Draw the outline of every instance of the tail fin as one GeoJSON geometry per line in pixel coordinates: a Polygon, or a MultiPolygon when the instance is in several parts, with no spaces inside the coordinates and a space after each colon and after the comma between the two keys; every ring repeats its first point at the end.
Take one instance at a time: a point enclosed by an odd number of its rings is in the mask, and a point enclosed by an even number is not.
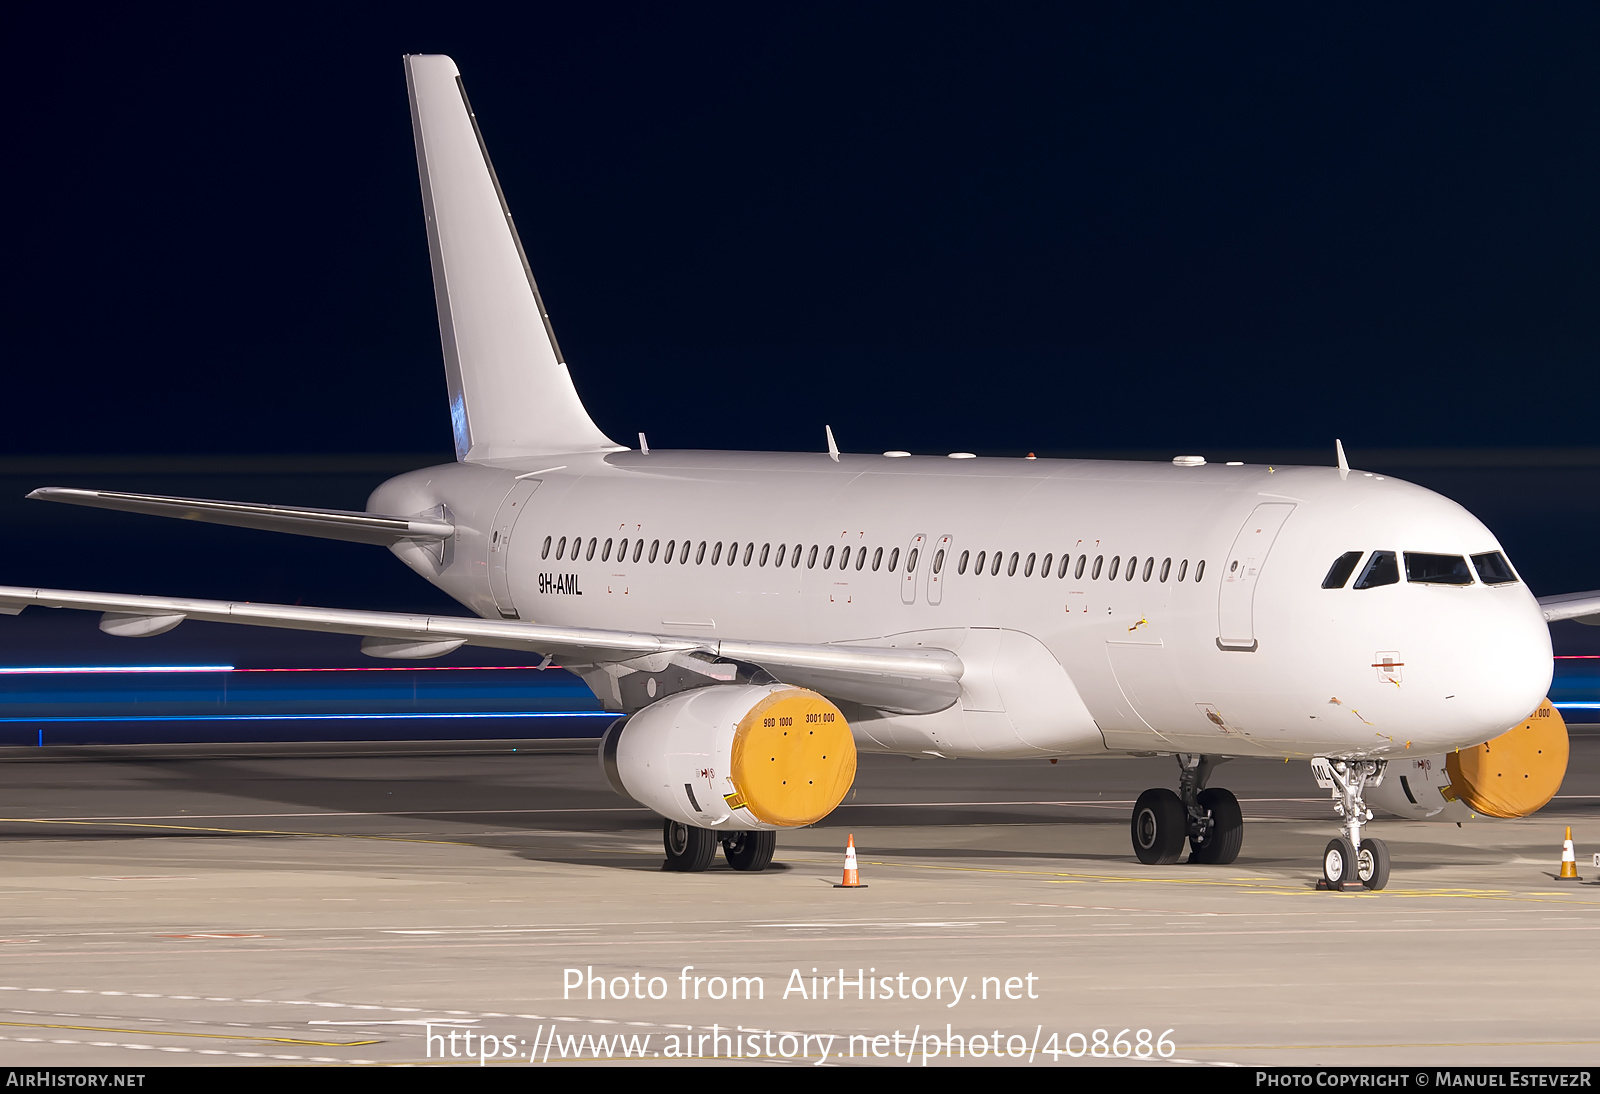
{"type": "Polygon", "coordinates": [[[593,422],[577,396],[454,61],[444,56],[410,55],[405,65],[458,460],[620,449],[593,422]]]}

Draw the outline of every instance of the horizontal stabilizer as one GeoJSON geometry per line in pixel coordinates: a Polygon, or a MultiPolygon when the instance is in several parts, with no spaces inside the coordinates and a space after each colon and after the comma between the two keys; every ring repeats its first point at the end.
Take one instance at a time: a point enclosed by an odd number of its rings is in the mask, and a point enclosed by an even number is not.
{"type": "Polygon", "coordinates": [[[653,657],[685,653],[760,666],[776,679],[868,706],[905,713],[931,713],[950,707],[959,697],[964,665],[953,651],[930,648],[905,649],[842,645],[767,643],[542,625],[512,621],[166,597],[0,586],[0,613],[14,614],[31,605],[111,612],[116,618],[146,617],[165,622],[186,619],[368,636],[362,647],[369,655],[407,658],[436,656],[464,644],[558,656],[573,664],[639,664],[653,657]]]}
{"type": "Polygon", "coordinates": [[[1571,620],[1591,625],[1600,625],[1600,591],[1589,591],[1541,597],[1538,601],[1547,622],[1571,620]]]}
{"type": "Polygon", "coordinates": [[[43,487],[30,492],[29,498],[338,540],[384,545],[405,541],[440,541],[453,536],[454,525],[434,517],[402,517],[359,512],[56,487],[43,487]]]}

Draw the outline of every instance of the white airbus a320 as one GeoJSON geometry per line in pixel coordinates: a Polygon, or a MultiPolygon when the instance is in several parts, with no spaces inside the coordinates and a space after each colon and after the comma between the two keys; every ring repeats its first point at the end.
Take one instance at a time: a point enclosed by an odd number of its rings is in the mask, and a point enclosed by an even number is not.
{"type": "Polygon", "coordinates": [[[428,658],[471,644],[558,656],[617,717],[599,750],[611,785],[662,816],[668,867],[705,870],[720,844],[734,869],[761,870],[773,857],[776,830],[818,822],[852,787],[858,750],[944,758],[1081,758],[1118,754],[1175,756],[1175,787],[1145,791],[1131,817],[1132,850],[1143,863],[1234,861],[1244,829],[1236,797],[1210,781],[1219,762],[1237,756],[1304,758],[1331,795],[1340,830],[1323,855],[1326,880],[1382,888],[1390,872],[1387,848],[1362,832],[1372,804],[1407,817],[1522,816],[1553,796],[1566,767],[1566,728],[1545,699],[1553,671],[1547,620],[1600,621],[1600,592],[1535,599],[1490,531],[1457,503],[1400,480],[1338,467],[1219,466],[1189,455],[1157,463],[839,454],[778,454],[623,449],[599,431],[578,399],[454,62],[440,55],[405,59],[457,460],[386,481],[361,513],[60,488],[37,489],[35,498],[383,545],[475,614],[447,617],[14,587],[0,587],[0,610],[13,614],[31,605],[98,610],[109,634],[158,635],[189,619],[355,634],[373,657],[428,658]]]}

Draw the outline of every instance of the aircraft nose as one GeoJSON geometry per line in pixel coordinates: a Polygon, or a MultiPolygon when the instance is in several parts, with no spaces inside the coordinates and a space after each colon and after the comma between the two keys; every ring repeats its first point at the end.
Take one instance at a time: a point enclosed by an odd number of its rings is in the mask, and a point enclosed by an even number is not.
{"type": "Polygon", "coordinates": [[[1495,604],[1473,628],[1465,628],[1458,654],[1466,684],[1480,708],[1478,714],[1495,733],[1511,727],[1526,718],[1547,697],[1553,674],[1553,656],[1548,626],[1530,594],[1510,603],[1495,604]]]}

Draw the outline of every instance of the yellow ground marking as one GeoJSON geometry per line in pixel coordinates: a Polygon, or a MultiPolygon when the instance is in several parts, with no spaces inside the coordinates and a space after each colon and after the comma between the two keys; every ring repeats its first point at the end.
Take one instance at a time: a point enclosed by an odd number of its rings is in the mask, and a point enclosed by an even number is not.
{"type": "MultiPolygon", "coordinates": [[[[1319,897],[1336,896],[1373,899],[1385,897],[1446,897],[1574,905],[1593,907],[1600,901],[1571,899],[1581,894],[1563,894],[1567,899],[1553,900],[1539,899],[1537,894],[1518,893],[1508,889],[1475,889],[1471,888],[1366,890],[1329,894],[1295,882],[1260,883],[1263,879],[1248,877],[1220,879],[1123,876],[992,867],[960,866],[863,859],[860,864],[877,867],[892,867],[938,871],[1038,877],[1057,884],[1089,881],[1105,883],[1128,883],[1144,885],[1187,886],[1239,889],[1270,895],[1310,895],[1319,897]]],[[[791,862],[818,862],[822,860],[790,858],[791,862]]]]}
{"type": "Polygon", "coordinates": [[[277,1043],[310,1046],[333,1047],[354,1047],[384,1043],[380,1040],[369,1040],[350,1042],[335,1042],[241,1034],[219,1033],[214,1034],[150,1029],[129,1029],[125,1028],[31,1022],[0,1022],[0,1027],[56,1029],[149,1036],[181,1037],[277,1043]]]}
{"type": "Polygon", "coordinates": [[[323,832],[245,829],[204,826],[97,820],[62,820],[27,818],[0,817],[0,823],[122,827],[248,835],[357,839],[455,846],[477,846],[464,841],[427,839],[352,833],[329,833],[323,832]]]}

